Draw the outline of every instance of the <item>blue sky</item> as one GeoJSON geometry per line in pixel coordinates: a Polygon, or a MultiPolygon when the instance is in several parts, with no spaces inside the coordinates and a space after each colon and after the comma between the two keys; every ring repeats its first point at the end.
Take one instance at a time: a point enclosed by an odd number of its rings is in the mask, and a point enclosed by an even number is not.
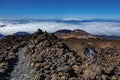
{"type": "Polygon", "coordinates": [[[44,18],[53,17],[60,17],[58,18],[65,17],[74,17],[79,18],[77,17],[85,18],[89,17],[90,18],[119,18],[120,20],[120,0],[0,0],[0,17],[3,18],[12,18],[16,17],[21,18],[36,18],[40,17],[44,18]]]}

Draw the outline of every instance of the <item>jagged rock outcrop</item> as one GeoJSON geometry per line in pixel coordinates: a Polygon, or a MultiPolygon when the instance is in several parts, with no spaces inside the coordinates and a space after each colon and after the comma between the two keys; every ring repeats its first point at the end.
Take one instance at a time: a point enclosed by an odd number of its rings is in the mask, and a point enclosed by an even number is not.
{"type": "Polygon", "coordinates": [[[38,32],[32,36],[32,38],[29,42],[28,49],[26,51],[26,55],[29,55],[31,59],[30,63],[31,67],[33,67],[34,70],[32,71],[36,74],[35,79],[36,80],[62,80],[75,78],[76,79],[80,78],[75,72],[74,68],[72,68],[76,65],[77,66],[82,64],[81,61],[80,57],[75,53],[69,50],[67,46],[59,41],[59,39],[58,39],[53,35],[48,35],[48,33],[44,33],[41,31],[38,32]]]}

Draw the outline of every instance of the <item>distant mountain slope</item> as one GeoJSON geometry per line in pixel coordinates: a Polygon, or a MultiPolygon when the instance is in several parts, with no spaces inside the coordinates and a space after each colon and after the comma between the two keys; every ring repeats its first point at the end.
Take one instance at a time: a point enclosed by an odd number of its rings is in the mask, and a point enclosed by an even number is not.
{"type": "Polygon", "coordinates": [[[98,36],[104,39],[116,40],[120,40],[120,36],[113,36],[101,35],[95,35],[98,36]]]}
{"type": "Polygon", "coordinates": [[[64,33],[71,33],[72,31],[73,30],[62,29],[57,31],[56,30],[55,34],[64,33]]]}
{"type": "Polygon", "coordinates": [[[16,36],[27,35],[30,33],[24,32],[18,32],[12,35],[16,36]]]}
{"type": "Polygon", "coordinates": [[[90,38],[98,38],[98,37],[91,34],[85,31],[78,29],[72,30],[74,31],[70,30],[62,29],[63,30],[59,30],[53,33],[58,37],[61,38],[80,38],[78,39],[83,38],[87,38],[85,39],[90,38]]]}
{"type": "Polygon", "coordinates": [[[7,25],[0,25],[0,27],[5,27],[7,25]]]}
{"type": "Polygon", "coordinates": [[[5,36],[1,34],[0,35],[0,39],[3,39],[5,36]]]}

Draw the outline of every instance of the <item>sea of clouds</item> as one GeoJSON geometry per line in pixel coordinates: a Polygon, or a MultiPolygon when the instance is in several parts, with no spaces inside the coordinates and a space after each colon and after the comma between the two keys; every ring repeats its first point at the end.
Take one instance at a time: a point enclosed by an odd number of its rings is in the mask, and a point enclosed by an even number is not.
{"type": "Polygon", "coordinates": [[[22,22],[20,23],[19,21],[15,21],[14,19],[14,21],[8,20],[9,21],[5,20],[0,20],[0,25],[6,25],[2,27],[0,27],[0,34],[7,35],[11,35],[17,32],[25,32],[32,33],[36,32],[38,28],[43,30],[44,31],[50,32],[48,33],[54,32],[60,29],[68,29],[72,30],[77,29],[81,29],[86,31],[92,34],[96,35],[100,35],[115,36],[120,36],[120,22],[93,22],[95,21],[91,22],[81,22],[77,21],[75,24],[75,20],[73,24],[72,22],[70,23],[69,23],[65,21],[64,23],[64,20],[60,22],[54,21],[55,20],[47,21],[48,20],[44,21],[37,21],[33,20],[35,21],[22,22]]]}

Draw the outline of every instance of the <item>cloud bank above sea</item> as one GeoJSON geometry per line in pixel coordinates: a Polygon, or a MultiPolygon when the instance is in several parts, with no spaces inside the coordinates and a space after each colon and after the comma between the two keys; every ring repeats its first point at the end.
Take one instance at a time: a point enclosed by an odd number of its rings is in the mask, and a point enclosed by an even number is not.
{"type": "Polygon", "coordinates": [[[95,35],[100,35],[115,36],[120,36],[120,22],[110,22],[112,21],[108,22],[100,21],[101,22],[97,21],[98,22],[94,21],[88,22],[89,21],[84,22],[86,21],[82,22],[84,21],[73,21],[71,20],[66,22],[66,20],[58,21],[60,20],[42,20],[44,21],[40,20],[28,21],[24,22],[24,20],[19,21],[13,20],[15,21],[10,20],[6,21],[8,20],[0,20],[0,26],[3,25],[4,25],[4,27],[0,27],[0,34],[7,35],[11,35],[17,32],[25,32],[32,33],[36,32],[38,28],[43,29],[41,30],[46,31],[50,33],[54,32],[61,29],[68,29],[72,30],[77,29],[81,29],[95,35]]]}

